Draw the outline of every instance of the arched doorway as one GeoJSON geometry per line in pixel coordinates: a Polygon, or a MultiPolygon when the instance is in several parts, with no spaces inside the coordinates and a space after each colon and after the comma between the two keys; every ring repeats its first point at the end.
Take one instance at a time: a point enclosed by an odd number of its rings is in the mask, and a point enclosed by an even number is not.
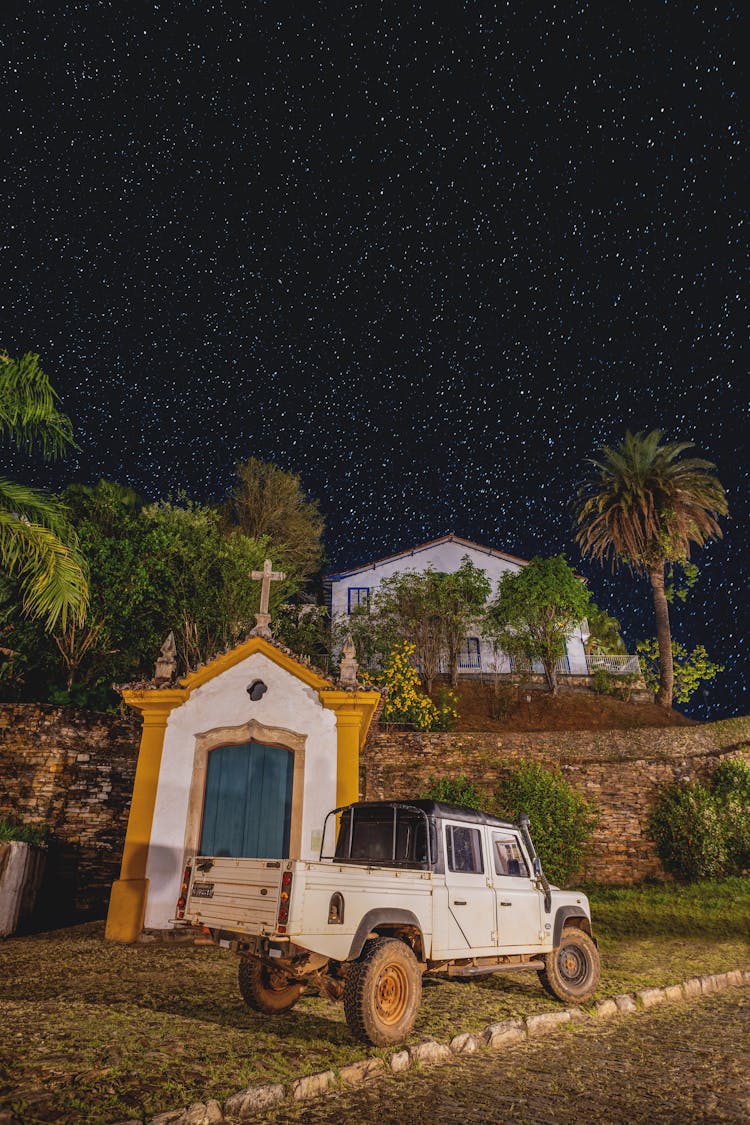
{"type": "Polygon", "coordinates": [[[290,853],[290,840],[294,767],[294,753],[283,747],[264,744],[253,740],[244,744],[219,746],[210,751],[208,758],[199,855],[264,858],[287,858],[290,853]]]}

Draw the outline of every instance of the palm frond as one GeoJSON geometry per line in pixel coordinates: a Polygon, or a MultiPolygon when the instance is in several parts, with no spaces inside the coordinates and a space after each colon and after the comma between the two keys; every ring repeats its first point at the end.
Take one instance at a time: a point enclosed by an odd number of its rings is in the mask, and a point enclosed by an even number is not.
{"type": "Polygon", "coordinates": [[[75,543],[76,535],[68,519],[68,507],[63,501],[41,490],[0,477],[0,508],[10,511],[29,522],[39,524],[55,532],[61,539],[75,543]]]}
{"type": "Polygon", "coordinates": [[[4,436],[19,447],[29,449],[39,446],[45,458],[54,458],[74,444],[70,419],[57,409],[58,396],[52,387],[47,376],[39,366],[39,355],[29,352],[17,360],[0,351],[0,437],[4,436]]]}
{"type": "Polygon", "coordinates": [[[727,514],[726,492],[714,473],[716,467],[712,462],[696,457],[681,458],[694,444],[686,441],[661,444],[661,431],[653,430],[647,434],[627,432],[622,444],[616,448],[602,447],[598,457],[587,460],[593,471],[579,492],[580,506],[576,539],[583,552],[601,561],[610,560],[614,569],[619,562],[641,572],[667,560],[677,561],[689,558],[691,544],[701,546],[709,539],[722,536],[718,517],[727,514]]]}
{"type": "MultiPolygon", "coordinates": [[[[85,563],[79,551],[76,534],[65,521],[63,513],[51,511],[49,498],[21,486],[14,486],[25,494],[25,511],[18,511],[0,505],[0,566],[19,583],[23,613],[43,620],[47,629],[51,631],[58,622],[64,627],[71,619],[80,622],[84,619],[88,601],[88,583],[85,563]],[[33,522],[26,513],[34,510],[34,500],[43,522],[33,522]]],[[[3,481],[6,492],[9,482],[3,481]]]]}

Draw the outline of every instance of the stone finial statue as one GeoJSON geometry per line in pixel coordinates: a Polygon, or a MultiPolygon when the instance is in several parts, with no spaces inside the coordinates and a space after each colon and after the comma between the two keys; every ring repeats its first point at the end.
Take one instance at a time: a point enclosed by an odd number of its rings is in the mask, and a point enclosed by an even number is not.
{"type": "Polygon", "coordinates": [[[173,632],[170,632],[163,644],[160,651],[160,655],[157,661],[154,676],[154,682],[158,684],[170,683],[173,679],[177,668],[176,653],[176,645],[173,632]]]}
{"type": "Polygon", "coordinates": [[[342,656],[340,664],[340,668],[339,683],[342,688],[352,688],[357,687],[357,674],[359,665],[356,659],[356,648],[351,633],[348,633],[342,648],[342,656]]]}

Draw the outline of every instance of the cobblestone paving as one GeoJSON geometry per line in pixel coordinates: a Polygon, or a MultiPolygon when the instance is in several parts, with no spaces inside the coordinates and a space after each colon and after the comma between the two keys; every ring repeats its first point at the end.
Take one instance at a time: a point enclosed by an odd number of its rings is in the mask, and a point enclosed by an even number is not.
{"type": "Polygon", "coordinates": [[[383,1125],[509,1122],[543,1123],[576,1121],[576,1125],[631,1125],[635,1123],[750,1122],[750,990],[740,989],[690,1002],[647,1010],[633,1015],[595,1021],[495,1053],[487,1052],[432,1069],[389,1077],[356,1092],[334,1094],[295,1107],[288,1104],[256,1121],[317,1123],[350,1121],[383,1125]]]}

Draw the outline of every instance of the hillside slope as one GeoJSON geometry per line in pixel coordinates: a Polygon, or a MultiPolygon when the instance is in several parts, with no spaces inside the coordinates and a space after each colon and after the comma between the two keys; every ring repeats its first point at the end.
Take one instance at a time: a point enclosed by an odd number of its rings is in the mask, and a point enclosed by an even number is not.
{"type": "Polygon", "coordinates": [[[579,730],[627,729],[651,727],[695,726],[695,722],[676,710],[666,711],[652,702],[642,703],[628,702],[582,689],[561,689],[556,698],[539,688],[505,689],[497,705],[493,705],[491,684],[461,681],[457,690],[459,718],[453,729],[457,731],[482,731],[579,730]],[[532,697],[529,704],[526,700],[527,692],[532,697]]]}

